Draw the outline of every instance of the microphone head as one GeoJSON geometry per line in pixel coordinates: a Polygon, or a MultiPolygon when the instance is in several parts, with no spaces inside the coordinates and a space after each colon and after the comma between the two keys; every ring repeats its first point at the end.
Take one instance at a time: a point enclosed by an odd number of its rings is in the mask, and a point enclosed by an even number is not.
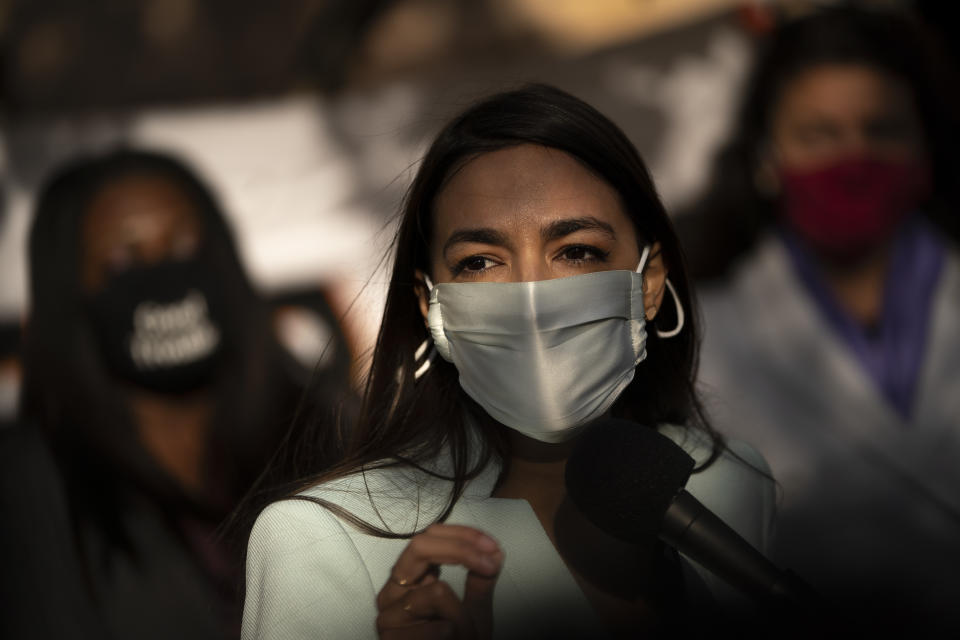
{"type": "Polygon", "coordinates": [[[675,496],[683,489],[695,464],[693,458],[671,440],[654,429],[624,420],[610,419],[593,424],[583,430],[566,465],[565,478],[568,495],[579,510],[599,528],[616,537],[632,543],[659,534],[667,510],[675,496]]]}

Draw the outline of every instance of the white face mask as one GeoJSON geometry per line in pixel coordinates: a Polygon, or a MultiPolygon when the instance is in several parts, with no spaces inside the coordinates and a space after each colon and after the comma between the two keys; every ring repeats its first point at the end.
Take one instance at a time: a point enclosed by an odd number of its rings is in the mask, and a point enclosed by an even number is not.
{"type": "Polygon", "coordinates": [[[438,353],[457,367],[462,388],[497,421],[530,437],[547,443],[568,440],[578,428],[605,414],[633,378],[635,366],[646,357],[646,334],[641,272],[650,250],[646,248],[636,271],[605,271],[544,281],[509,283],[442,283],[430,289],[428,324],[438,353]]]}

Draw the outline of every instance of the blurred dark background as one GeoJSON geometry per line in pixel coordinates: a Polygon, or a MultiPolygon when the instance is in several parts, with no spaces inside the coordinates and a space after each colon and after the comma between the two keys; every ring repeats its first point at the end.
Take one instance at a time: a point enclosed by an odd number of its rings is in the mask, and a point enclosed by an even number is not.
{"type": "MultiPolygon", "coordinates": [[[[958,47],[955,3],[930,0],[817,1],[811,0],[283,0],[271,3],[251,0],[0,0],[0,425],[17,414],[23,370],[23,326],[31,311],[27,282],[27,237],[38,194],[54,167],[75,156],[126,147],[154,150],[184,160],[215,192],[256,295],[268,304],[259,327],[289,355],[270,374],[256,361],[248,370],[290,378],[292,388],[305,385],[316,362],[338,379],[358,380],[376,336],[385,294],[395,213],[427,143],[448,118],[481,96],[532,81],[553,84],[591,102],[624,130],[647,162],[665,205],[677,218],[704,193],[715,152],[728,137],[758,45],[777,26],[831,4],[903,9],[929,29],[930,45],[946,62],[936,94],[947,104],[956,99],[958,47]]],[[[14,447],[7,449],[15,498],[22,495],[17,461],[29,476],[34,465],[14,447]]],[[[813,477],[823,469],[794,454],[789,438],[782,456],[813,477]]],[[[740,360],[766,384],[774,380],[750,350],[740,360]]],[[[813,420],[824,426],[865,421],[858,409],[843,409],[842,420],[813,420]]],[[[755,337],[736,316],[722,335],[755,337]]],[[[797,416],[812,403],[798,395],[782,415],[797,416]]],[[[867,490],[845,496],[870,506],[861,496],[888,498],[866,481],[867,490]]],[[[785,369],[809,375],[805,351],[785,369]]],[[[916,438],[946,460],[952,450],[932,440],[916,438]]],[[[937,391],[951,425],[954,393],[937,391]]],[[[705,245],[723,245],[723,233],[700,232],[705,245]]],[[[778,347],[795,333],[786,322],[784,331],[770,333],[778,347]]],[[[750,385],[718,368],[718,376],[752,392],[750,385]]],[[[289,418],[263,404],[285,429],[289,418]]],[[[807,529],[793,527],[793,536],[809,543],[807,529]]],[[[24,505],[24,513],[46,517],[49,512],[24,505]]],[[[58,560],[41,548],[42,561],[55,566],[58,560]]],[[[686,226],[697,227],[700,217],[688,214],[686,226]]],[[[823,378],[823,387],[832,392],[836,381],[823,378]]],[[[903,441],[921,431],[912,424],[903,441]]],[[[785,486],[791,477],[774,469],[785,486]]],[[[773,462],[776,447],[763,452],[773,462]]],[[[239,310],[232,317],[255,316],[239,310]]]]}
{"type": "MultiPolygon", "coordinates": [[[[323,281],[344,310],[369,280],[389,240],[390,219],[425,141],[449,115],[477,96],[531,80],[553,83],[589,100],[623,127],[649,163],[668,207],[678,209],[698,195],[711,153],[725,135],[754,40],[780,17],[798,14],[829,2],[742,0],[607,0],[595,2],[528,0],[289,0],[272,4],[247,0],[2,0],[1,5],[4,218],[0,234],[0,317],[20,316],[27,306],[22,250],[31,198],[50,166],[78,152],[124,143],[144,144],[180,153],[212,181],[234,218],[241,251],[258,285],[274,291],[323,281]]],[[[951,2],[878,0],[867,5],[912,7],[942,35],[943,47],[955,55],[951,2]]],[[[375,277],[355,321],[358,345],[371,340],[379,302],[375,277]]]]}

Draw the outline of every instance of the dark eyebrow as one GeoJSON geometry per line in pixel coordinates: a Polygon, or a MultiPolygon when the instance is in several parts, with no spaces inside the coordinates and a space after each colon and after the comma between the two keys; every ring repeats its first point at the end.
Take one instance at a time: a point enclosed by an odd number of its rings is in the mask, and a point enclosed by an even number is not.
{"type": "Polygon", "coordinates": [[[478,228],[476,229],[463,229],[455,231],[446,241],[443,247],[443,253],[445,256],[450,247],[458,243],[470,242],[503,246],[509,246],[509,242],[505,234],[492,228],[478,228]]]}
{"type": "Polygon", "coordinates": [[[541,234],[542,238],[546,241],[550,241],[560,239],[568,235],[581,230],[596,230],[604,233],[615,239],[616,235],[612,226],[606,222],[593,217],[570,218],[553,222],[542,229],[541,234]]]}

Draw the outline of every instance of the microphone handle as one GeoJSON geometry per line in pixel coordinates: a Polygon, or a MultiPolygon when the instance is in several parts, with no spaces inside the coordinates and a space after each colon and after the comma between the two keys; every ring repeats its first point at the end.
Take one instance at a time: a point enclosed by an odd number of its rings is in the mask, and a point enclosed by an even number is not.
{"type": "Polygon", "coordinates": [[[794,606],[818,608],[819,596],[792,572],[781,571],[761,553],[686,490],[681,490],[666,511],[660,537],[663,541],[729,583],[755,599],[776,606],[794,606]]]}

